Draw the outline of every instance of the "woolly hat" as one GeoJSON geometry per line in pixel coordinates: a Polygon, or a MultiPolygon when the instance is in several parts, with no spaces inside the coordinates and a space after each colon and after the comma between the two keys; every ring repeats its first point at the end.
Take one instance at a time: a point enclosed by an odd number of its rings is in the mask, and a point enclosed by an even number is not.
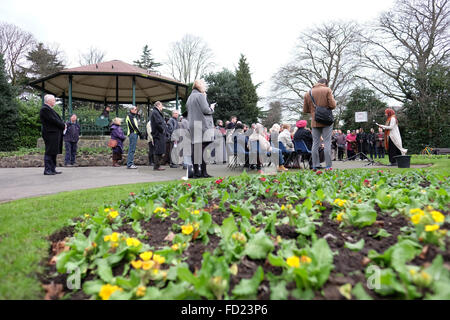
{"type": "Polygon", "coordinates": [[[303,128],[307,126],[307,121],[305,120],[298,120],[296,123],[296,127],[299,128],[303,128]]]}

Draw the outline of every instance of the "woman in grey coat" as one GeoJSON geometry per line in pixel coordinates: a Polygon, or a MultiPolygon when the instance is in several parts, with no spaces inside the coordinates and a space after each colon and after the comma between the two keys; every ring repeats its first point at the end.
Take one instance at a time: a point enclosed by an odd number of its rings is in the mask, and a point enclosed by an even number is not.
{"type": "Polygon", "coordinates": [[[194,178],[211,177],[206,170],[206,163],[203,157],[203,153],[205,149],[214,139],[215,132],[212,114],[213,116],[215,104],[209,105],[206,96],[206,83],[202,80],[195,80],[194,83],[192,92],[187,101],[186,105],[188,114],[189,126],[191,137],[191,141],[193,149],[192,156],[192,160],[194,172],[194,178]],[[199,163],[201,166],[199,169],[199,163]]]}

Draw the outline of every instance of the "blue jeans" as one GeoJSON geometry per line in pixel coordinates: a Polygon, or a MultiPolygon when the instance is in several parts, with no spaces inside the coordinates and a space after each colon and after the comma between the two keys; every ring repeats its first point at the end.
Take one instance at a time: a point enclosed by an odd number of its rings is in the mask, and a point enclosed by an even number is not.
{"type": "Polygon", "coordinates": [[[129,148],[127,158],[127,167],[129,167],[133,165],[134,163],[134,156],[136,148],[138,137],[136,133],[131,133],[129,136],[129,148]]]}
{"type": "Polygon", "coordinates": [[[284,165],[284,160],[282,150],[281,150],[278,148],[272,147],[271,153],[278,153],[279,160],[279,164],[278,164],[279,166],[284,165]]]}
{"type": "Polygon", "coordinates": [[[65,152],[66,150],[65,157],[65,165],[70,164],[75,164],[77,148],[77,142],[71,142],[65,141],[65,152]]]}

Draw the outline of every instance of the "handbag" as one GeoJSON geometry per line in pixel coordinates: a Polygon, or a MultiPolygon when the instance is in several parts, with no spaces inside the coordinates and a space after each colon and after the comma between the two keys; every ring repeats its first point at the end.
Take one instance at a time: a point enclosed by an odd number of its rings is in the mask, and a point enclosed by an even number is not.
{"type": "Polygon", "coordinates": [[[117,146],[118,145],[118,141],[114,139],[110,139],[108,142],[108,146],[109,148],[113,148],[117,146]]]}
{"type": "Polygon", "coordinates": [[[333,124],[334,122],[334,118],[332,112],[332,110],[326,107],[317,106],[310,90],[310,96],[312,101],[315,108],[315,119],[313,119],[317,122],[328,126],[333,124]]]}

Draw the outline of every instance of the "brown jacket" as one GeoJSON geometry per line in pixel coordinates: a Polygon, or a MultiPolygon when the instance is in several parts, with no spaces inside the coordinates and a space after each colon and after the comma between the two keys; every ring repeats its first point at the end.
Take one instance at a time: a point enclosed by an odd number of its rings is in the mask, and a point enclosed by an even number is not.
{"type": "MultiPolygon", "coordinates": [[[[331,89],[324,84],[318,83],[313,86],[312,91],[315,101],[317,106],[327,107],[333,110],[336,108],[336,102],[332,94],[331,89]]],[[[315,119],[315,108],[312,102],[309,91],[304,95],[303,113],[311,113],[311,127],[326,127],[326,125],[315,122],[314,117],[315,119]]]]}

